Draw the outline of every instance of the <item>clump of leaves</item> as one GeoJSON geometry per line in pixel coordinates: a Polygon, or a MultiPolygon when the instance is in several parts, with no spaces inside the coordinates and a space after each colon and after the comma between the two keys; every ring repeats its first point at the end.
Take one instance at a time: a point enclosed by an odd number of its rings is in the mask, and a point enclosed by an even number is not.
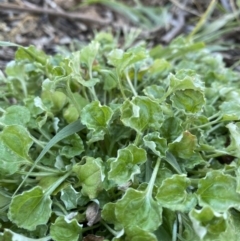
{"type": "MultiPolygon", "coordinates": [[[[240,135],[240,107],[239,74],[225,67],[220,55],[209,52],[203,43],[195,43],[189,39],[177,38],[166,48],[159,47],[149,50],[143,44],[124,50],[117,48],[114,38],[108,33],[99,33],[91,43],[78,51],[65,55],[49,56],[33,47],[18,47],[14,60],[7,65],[5,73],[1,73],[0,118],[1,131],[0,136],[0,213],[1,227],[0,240],[56,240],[120,240],[164,240],[237,240],[239,235],[240,189],[239,185],[240,171],[239,167],[240,135]]],[[[11,43],[0,43],[5,46],[11,43]]]]}

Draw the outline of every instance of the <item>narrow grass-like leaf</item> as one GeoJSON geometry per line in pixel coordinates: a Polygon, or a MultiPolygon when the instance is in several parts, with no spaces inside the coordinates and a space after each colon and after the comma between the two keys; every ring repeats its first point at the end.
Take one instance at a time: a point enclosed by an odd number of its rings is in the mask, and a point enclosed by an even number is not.
{"type": "Polygon", "coordinates": [[[4,41],[0,41],[0,46],[5,47],[19,47],[22,46],[11,42],[4,41]]]}
{"type": "Polygon", "coordinates": [[[78,120],[66,126],[55,135],[47,144],[41,152],[35,161],[34,165],[31,168],[28,173],[20,184],[16,190],[14,194],[16,194],[21,187],[24,183],[28,177],[30,173],[31,173],[38,163],[43,157],[50,149],[52,147],[58,142],[63,139],[85,128],[85,126],[81,124],[82,123],[78,120]]]}

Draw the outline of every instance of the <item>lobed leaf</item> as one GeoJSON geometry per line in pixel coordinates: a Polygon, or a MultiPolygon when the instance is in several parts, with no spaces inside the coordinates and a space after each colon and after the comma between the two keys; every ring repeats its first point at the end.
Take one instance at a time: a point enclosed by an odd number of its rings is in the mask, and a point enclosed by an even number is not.
{"type": "Polygon", "coordinates": [[[165,179],[162,183],[158,190],[156,197],[157,200],[163,207],[168,208],[174,211],[187,212],[191,210],[196,206],[197,202],[196,196],[189,191],[187,190],[190,185],[190,180],[185,176],[187,175],[172,175],[174,176],[165,179]]]}
{"type": "Polygon", "coordinates": [[[52,211],[51,208],[52,202],[49,196],[45,196],[41,187],[37,186],[28,191],[25,191],[20,194],[15,196],[12,200],[10,204],[8,215],[9,219],[19,227],[29,230],[35,230],[37,225],[43,224],[47,223],[52,211]]]}
{"type": "Polygon", "coordinates": [[[76,173],[79,180],[82,186],[82,193],[92,199],[96,198],[98,193],[103,189],[103,181],[105,177],[102,162],[103,161],[99,158],[85,157],[86,161],[87,162],[83,165],[75,165],[72,170],[76,173]]]}
{"type": "Polygon", "coordinates": [[[61,190],[61,197],[60,197],[64,204],[67,210],[69,210],[77,208],[78,200],[79,196],[80,198],[79,192],[76,191],[72,186],[73,185],[70,185],[66,187],[61,190]]]}
{"type": "Polygon", "coordinates": [[[227,227],[227,218],[228,218],[226,213],[220,213],[212,210],[211,207],[207,206],[200,210],[194,209],[189,213],[189,216],[192,222],[194,230],[201,240],[205,237],[211,238],[208,240],[217,240],[214,238],[218,238],[221,233],[224,233],[227,227]]]}
{"type": "Polygon", "coordinates": [[[113,161],[111,158],[110,166],[111,168],[108,174],[108,179],[112,180],[118,184],[119,185],[123,184],[133,179],[136,174],[140,173],[140,169],[138,165],[143,164],[147,159],[147,155],[145,150],[141,148],[139,148],[135,145],[131,144],[125,148],[118,150],[118,156],[113,161]]]}
{"type": "Polygon", "coordinates": [[[167,143],[166,139],[160,137],[160,133],[158,132],[152,132],[154,133],[150,133],[144,136],[143,141],[144,141],[144,145],[150,149],[159,157],[161,157],[161,158],[166,156],[166,151],[168,150],[167,143]]]}
{"type": "Polygon", "coordinates": [[[54,241],[64,241],[69,240],[74,241],[78,241],[81,236],[82,229],[82,225],[79,225],[79,224],[76,219],[72,219],[70,220],[66,217],[58,217],[55,222],[51,225],[50,229],[50,233],[51,237],[54,241]]]}
{"type": "Polygon", "coordinates": [[[208,173],[207,173],[206,177],[199,181],[198,189],[196,193],[198,198],[199,204],[203,206],[203,207],[208,206],[210,206],[214,211],[221,212],[225,212],[231,208],[233,207],[239,210],[240,208],[240,194],[236,192],[237,186],[236,179],[233,177],[229,175],[225,174],[224,175],[222,171],[212,171],[208,173]]]}
{"type": "Polygon", "coordinates": [[[189,131],[185,131],[174,141],[168,145],[169,147],[169,151],[174,155],[177,157],[183,158],[191,158],[191,157],[194,153],[195,148],[196,150],[197,144],[197,140],[196,136],[191,134],[189,131]]]}
{"type": "Polygon", "coordinates": [[[146,192],[142,191],[134,190],[136,189],[129,188],[124,195],[115,205],[115,212],[116,218],[125,228],[132,227],[138,227],[146,231],[153,231],[157,229],[161,225],[162,221],[162,208],[153,198],[148,196],[146,192]]]}
{"type": "Polygon", "coordinates": [[[28,109],[26,107],[22,106],[13,105],[13,106],[8,107],[1,118],[0,117],[0,122],[4,123],[6,125],[20,125],[25,126],[30,120],[30,113],[28,109]]]}
{"type": "Polygon", "coordinates": [[[31,162],[28,154],[29,150],[33,143],[32,138],[31,138],[29,133],[28,132],[23,126],[19,125],[9,125],[11,126],[6,126],[0,134],[0,151],[1,155],[0,162],[0,173],[4,175],[7,174],[12,174],[19,170],[20,166],[24,164],[30,164],[31,162]]]}
{"type": "Polygon", "coordinates": [[[121,107],[121,119],[124,124],[125,125],[135,130],[140,134],[145,130],[149,128],[156,130],[161,126],[163,118],[162,110],[159,104],[156,102],[147,97],[141,96],[137,96],[132,99],[132,101],[126,100],[121,107]]]}
{"type": "Polygon", "coordinates": [[[171,74],[168,76],[170,82],[168,91],[175,92],[178,90],[182,90],[191,89],[196,91],[200,91],[200,92],[204,91],[204,82],[201,80],[199,75],[197,75],[195,71],[191,70],[181,69],[175,75],[171,74]]]}
{"type": "Polygon", "coordinates": [[[189,89],[184,89],[186,90],[178,90],[174,92],[170,99],[171,99],[173,106],[177,108],[178,109],[183,110],[187,112],[194,113],[201,112],[203,107],[205,103],[205,99],[203,94],[202,92],[189,89]]]}
{"type": "Polygon", "coordinates": [[[82,108],[81,119],[82,123],[86,125],[88,129],[92,130],[92,135],[94,135],[90,138],[94,141],[102,140],[107,131],[107,128],[112,117],[113,113],[113,111],[107,106],[102,106],[98,101],[94,101],[82,108]]]}
{"type": "Polygon", "coordinates": [[[111,51],[108,55],[108,63],[116,67],[118,74],[120,74],[127,70],[127,68],[131,67],[134,64],[146,58],[147,56],[146,50],[141,47],[134,47],[136,48],[131,48],[127,51],[125,52],[121,49],[115,49],[111,51]]]}

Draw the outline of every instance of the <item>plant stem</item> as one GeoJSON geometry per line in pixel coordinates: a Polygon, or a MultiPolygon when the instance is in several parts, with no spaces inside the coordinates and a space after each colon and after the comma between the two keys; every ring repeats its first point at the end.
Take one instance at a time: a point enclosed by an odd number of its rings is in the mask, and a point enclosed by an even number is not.
{"type": "Polygon", "coordinates": [[[0,183],[19,183],[19,180],[3,179],[0,179],[0,183]]]}
{"type": "Polygon", "coordinates": [[[172,232],[172,241],[177,241],[177,218],[176,218],[173,225],[172,232]]]}
{"type": "Polygon", "coordinates": [[[220,123],[210,129],[207,133],[206,136],[210,135],[209,134],[213,132],[220,127],[223,126],[223,123],[220,123]]]}
{"type": "Polygon", "coordinates": [[[117,77],[118,81],[116,82],[118,82],[118,86],[122,95],[125,101],[126,99],[127,101],[127,98],[124,92],[122,84],[118,74],[117,72],[117,77]]]}
{"type": "Polygon", "coordinates": [[[64,215],[68,215],[68,213],[62,205],[58,202],[54,202],[54,205],[58,206],[60,209],[64,214],[64,215]]]}
{"type": "Polygon", "coordinates": [[[82,232],[86,232],[87,231],[92,230],[99,227],[100,226],[98,223],[97,225],[89,226],[91,227],[86,227],[82,228],[82,232]]]}
{"type": "Polygon", "coordinates": [[[116,237],[120,237],[122,233],[123,235],[124,231],[123,230],[119,232],[117,232],[111,228],[109,226],[105,221],[101,220],[100,222],[108,229],[108,231],[116,237]]]}
{"type": "Polygon", "coordinates": [[[67,179],[67,177],[71,175],[72,171],[71,169],[71,171],[64,173],[66,174],[61,177],[51,186],[50,187],[45,193],[45,196],[50,196],[59,185],[66,179],[67,179]]]}
{"type": "MultiPolygon", "coordinates": [[[[34,177],[46,177],[59,175],[56,173],[42,172],[32,172],[28,175],[34,177]]],[[[27,175],[28,173],[29,172],[21,171],[17,171],[17,173],[23,175],[27,175]]]]}
{"type": "Polygon", "coordinates": [[[148,159],[145,163],[145,182],[147,182],[148,183],[151,177],[152,172],[151,167],[151,161],[149,160],[148,159]]]}
{"type": "Polygon", "coordinates": [[[162,159],[158,158],[156,164],[152,173],[152,175],[147,188],[147,196],[152,196],[152,193],[154,185],[156,179],[160,164],[161,160],[162,159]]]}
{"type": "Polygon", "coordinates": [[[180,213],[177,214],[178,218],[178,220],[179,226],[178,224],[179,229],[178,233],[181,237],[182,236],[183,228],[183,224],[182,217],[180,213]]]}
{"type": "Polygon", "coordinates": [[[80,115],[81,111],[79,107],[78,103],[75,98],[71,90],[70,85],[70,81],[72,80],[68,79],[67,82],[67,86],[66,91],[67,95],[71,101],[73,105],[74,105],[77,110],[79,115],[80,115]]]}
{"type": "Polygon", "coordinates": [[[214,154],[207,155],[204,157],[208,159],[211,158],[216,157],[224,155],[230,155],[230,153],[223,151],[217,150],[216,149],[214,154]]]}
{"type": "Polygon", "coordinates": [[[36,165],[36,167],[37,169],[45,171],[51,173],[57,174],[61,174],[62,172],[58,170],[44,166],[40,165],[36,165]]]}
{"type": "Polygon", "coordinates": [[[189,129],[192,130],[193,130],[206,127],[209,126],[210,126],[219,122],[222,118],[222,116],[219,116],[217,119],[211,122],[209,122],[199,126],[196,126],[189,129]]]}
{"type": "Polygon", "coordinates": [[[132,84],[132,83],[129,77],[128,70],[125,74],[127,81],[129,85],[134,96],[138,96],[138,95],[132,84]]]}
{"type": "Polygon", "coordinates": [[[139,145],[139,143],[141,139],[142,135],[139,133],[138,132],[134,141],[134,145],[137,145],[135,146],[139,145]]]}

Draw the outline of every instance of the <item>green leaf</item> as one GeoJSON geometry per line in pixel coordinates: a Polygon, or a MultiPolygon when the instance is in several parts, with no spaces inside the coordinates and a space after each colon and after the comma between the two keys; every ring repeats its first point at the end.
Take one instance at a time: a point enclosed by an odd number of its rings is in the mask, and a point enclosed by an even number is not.
{"type": "Polygon", "coordinates": [[[82,123],[86,125],[88,129],[92,130],[92,136],[90,140],[90,141],[94,142],[99,140],[103,140],[104,136],[107,131],[107,128],[109,124],[113,114],[113,111],[107,106],[103,106],[97,101],[93,101],[82,109],[81,115],[81,119],[82,123]]]}
{"type": "Polygon", "coordinates": [[[226,230],[227,226],[227,218],[228,218],[226,213],[220,213],[213,210],[208,205],[200,210],[194,209],[189,213],[189,216],[192,222],[194,230],[200,238],[201,240],[206,237],[207,238],[211,238],[206,240],[217,240],[214,238],[218,238],[220,234],[224,232],[226,230]]]}
{"type": "Polygon", "coordinates": [[[140,173],[140,169],[138,165],[143,164],[147,159],[147,155],[145,150],[141,148],[139,148],[135,145],[131,144],[130,145],[123,149],[118,150],[118,155],[116,159],[111,160],[111,165],[110,163],[111,168],[108,174],[109,179],[114,181],[115,182],[119,185],[123,184],[133,179],[135,175],[140,173]]]}
{"type": "Polygon", "coordinates": [[[103,181],[105,177],[104,172],[102,161],[100,158],[85,157],[86,161],[87,162],[83,165],[75,165],[72,170],[76,173],[79,180],[82,186],[82,193],[92,199],[96,198],[98,193],[103,189],[103,181]]]}
{"type": "Polygon", "coordinates": [[[144,141],[144,145],[150,149],[159,157],[161,157],[161,158],[166,156],[166,152],[168,148],[167,146],[167,142],[165,138],[161,138],[159,132],[152,132],[154,133],[150,133],[144,136],[143,141],[144,141]]]}
{"type": "Polygon", "coordinates": [[[197,75],[195,71],[191,70],[180,69],[175,75],[171,74],[170,74],[168,78],[170,82],[169,89],[168,91],[175,92],[178,90],[192,89],[193,90],[202,92],[205,88],[204,87],[204,82],[202,82],[199,75],[197,75]]]}
{"type": "Polygon", "coordinates": [[[146,58],[147,56],[146,50],[141,47],[134,47],[136,48],[131,48],[126,52],[125,52],[121,49],[115,49],[111,51],[108,55],[108,63],[116,67],[118,74],[120,74],[124,71],[125,71],[134,64],[146,58]]]}
{"type": "Polygon", "coordinates": [[[187,175],[173,175],[173,176],[164,180],[158,190],[156,197],[157,201],[164,207],[173,210],[173,211],[188,212],[197,204],[197,200],[195,195],[192,194],[187,192],[187,189],[190,185],[190,180],[185,176],[187,175]]]}
{"type": "Polygon", "coordinates": [[[77,121],[79,118],[79,114],[77,108],[73,105],[72,104],[70,105],[64,110],[63,115],[64,119],[68,122],[66,123],[71,123],[77,121]]]}
{"type": "Polygon", "coordinates": [[[183,130],[182,125],[182,120],[176,117],[170,117],[165,119],[160,129],[161,130],[160,132],[162,137],[166,138],[168,142],[172,142],[181,134],[183,130]]]}
{"type": "Polygon", "coordinates": [[[28,191],[25,191],[18,195],[13,198],[9,208],[8,216],[10,220],[16,224],[20,227],[29,230],[35,230],[37,225],[46,224],[51,214],[51,208],[52,202],[49,196],[45,196],[41,187],[37,186],[28,191]]]}
{"type": "MultiPolygon", "coordinates": [[[[26,80],[27,79],[27,75],[24,64],[18,62],[12,61],[8,63],[5,71],[9,79],[11,79],[12,88],[14,89],[16,93],[21,96],[24,95],[24,97],[27,97],[28,92],[26,80]],[[18,82],[15,81],[17,80],[18,82]]],[[[19,98],[19,96],[16,97],[19,98]]]]}
{"type": "Polygon", "coordinates": [[[38,163],[51,148],[52,147],[58,142],[63,139],[85,128],[85,126],[83,126],[79,120],[78,120],[74,122],[70,124],[69,124],[59,131],[47,144],[40,153],[35,161],[35,162],[29,171],[27,175],[26,174],[23,180],[15,191],[16,194],[18,190],[19,190],[24,183],[28,177],[30,173],[31,173],[38,163]]]}
{"type": "Polygon", "coordinates": [[[117,87],[117,77],[115,71],[103,70],[102,69],[101,74],[103,78],[104,87],[103,87],[105,91],[110,91],[115,88],[117,87]]]}
{"type": "Polygon", "coordinates": [[[199,51],[205,47],[205,44],[202,42],[196,42],[188,41],[190,40],[185,38],[181,36],[172,40],[171,44],[167,47],[161,48],[161,46],[158,46],[152,49],[150,53],[152,57],[159,58],[165,57],[166,59],[170,59],[172,60],[180,58],[181,59],[187,55],[189,53],[197,54],[197,51],[199,51]]]}
{"type": "Polygon", "coordinates": [[[104,205],[101,213],[101,217],[106,221],[109,223],[113,224],[115,225],[115,229],[117,230],[121,230],[123,229],[122,224],[119,223],[116,216],[115,211],[116,204],[114,203],[108,202],[108,203],[104,205]]]}
{"type": "Polygon", "coordinates": [[[230,121],[239,120],[240,118],[240,103],[239,103],[234,100],[229,100],[231,101],[224,102],[219,106],[220,110],[223,117],[221,118],[225,121],[230,121]]]}
{"type": "Polygon", "coordinates": [[[0,190],[0,212],[1,214],[1,209],[8,205],[11,201],[11,196],[9,196],[9,194],[5,193],[7,192],[1,189],[0,190]]]}
{"type": "Polygon", "coordinates": [[[148,231],[153,231],[157,229],[161,225],[162,221],[162,207],[150,196],[144,191],[140,191],[130,188],[129,187],[124,195],[115,205],[115,211],[116,219],[125,227],[137,226],[141,229],[148,231]]]}
{"type": "Polygon", "coordinates": [[[229,123],[226,127],[229,129],[231,141],[230,145],[227,147],[227,151],[231,152],[231,154],[237,157],[240,157],[240,124],[238,123],[229,123]]]}
{"type": "Polygon", "coordinates": [[[39,50],[34,46],[30,46],[28,47],[19,47],[15,55],[16,60],[29,60],[31,62],[37,62],[44,65],[45,64],[46,64],[48,58],[46,54],[43,51],[39,50]]]}
{"type": "Polygon", "coordinates": [[[181,159],[181,161],[179,163],[183,170],[184,169],[189,169],[189,170],[194,168],[195,166],[200,165],[206,165],[207,162],[205,161],[201,155],[202,154],[197,153],[193,153],[191,157],[186,159],[181,159]]]}
{"type": "Polygon", "coordinates": [[[158,74],[162,74],[162,73],[166,74],[166,70],[168,72],[170,69],[171,68],[171,64],[164,59],[155,59],[154,61],[148,70],[151,75],[158,74]]]}
{"type": "MultiPolygon", "coordinates": [[[[162,214],[163,218],[163,222],[162,225],[154,232],[155,236],[156,234],[157,240],[166,241],[172,240],[172,236],[174,236],[173,231],[176,226],[176,216],[175,212],[174,212],[169,209],[163,209],[163,213],[162,214]]],[[[180,237],[179,238],[180,240],[180,237]]]]}
{"type": "Polygon", "coordinates": [[[181,90],[175,91],[171,98],[170,98],[173,104],[173,106],[177,108],[177,109],[184,110],[187,112],[188,112],[194,113],[201,112],[203,107],[205,103],[205,99],[203,94],[202,92],[189,89],[184,89],[186,90],[181,90]]]}
{"type": "Polygon", "coordinates": [[[38,185],[42,188],[43,192],[47,191],[52,186],[59,180],[59,176],[57,175],[50,175],[42,177],[41,178],[39,182],[38,185]]]}
{"type": "Polygon", "coordinates": [[[64,156],[70,159],[71,158],[72,158],[79,155],[83,152],[84,152],[84,147],[82,139],[76,134],[74,134],[62,140],[63,146],[63,147],[60,151],[60,155],[64,156]]]}
{"type": "Polygon", "coordinates": [[[63,93],[59,91],[55,91],[43,90],[41,94],[41,98],[44,104],[45,102],[53,112],[57,112],[61,111],[64,106],[67,102],[67,96],[63,93]]]}
{"type": "Polygon", "coordinates": [[[72,186],[73,185],[70,185],[61,190],[61,199],[63,202],[67,210],[70,210],[76,208],[78,203],[78,198],[80,197],[79,192],[76,191],[72,186]]]}
{"type": "Polygon", "coordinates": [[[126,229],[126,234],[127,240],[136,241],[158,241],[155,235],[152,233],[140,228],[137,226],[131,226],[126,229]]]}
{"type": "Polygon", "coordinates": [[[82,229],[82,225],[79,225],[76,219],[69,220],[67,217],[58,217],[55,222],[55,223],[52,224],[50,228],[50,232],[51,238],[55,241],[64,241],[69,240],[74,241],[78,241],[81,236],[82,229]]]}
{"type": "Polygon", "coordinates": [[[235,240],[237,241],[239,238],[240,227],[240,223],[239,212],[233,209],[234,210],[231,210],[227,218],[228,223],[226,231],[221,233],[219,238],[221,241],[230,240],[235,240]]]}
{"type": "Polygon", "coordinates": [[[237,187],[236,179],[233,177],[229,175],[224,174],[220,171],[212,171],[208,173],[207,173],[206,177],[200,180],[199,182],[198,189],[196,193],[198,196],[199,204],[203,206],[203,207],[208,206],[210,206],[214,211],[221,212],[225,212],[231,208],[233,207],[239,210],[240,210],[240,193],[239,195],[236,191],[237,187]]]}
{"type": "Polygon", "coordinates": [[[164,96],[165,92],[165,90],[162,86],[154,85],[150,85],[152,86],[147,86],[143,91],[145,95],[153,99],[160,99],[164,96]]]}
{"type": "Polygon", "coordinates": [[[92,42],[83,48],[81,49],[80,54],[80,61],[88,66],[88,70],[89,68],[91,71],[93,63],[97,55],[100,45],[98,42],[92,41],[92,42]]]}
{"type": "Polygon", "coordinates": [[[126,100],[121,107],[121,119],[124,124],[125,125],[135,130],[139,133],[141,134],[142,132],[148,128],[155,130],[159,129],[162,123],[163,116],[162,111],[160,105],[156,102],[147,97],[141,96],[137,96],[132,99],[132,101],[126,100]]]}
{"type": "Polygon", "coordinates": [[[1,118],[0,117],[0,122],[4,123],[6,125],[21,125],[25,126],[30,120],[30,113],[28,109],[26,107],[22,106],[13,105],[13,106],[8,107],[1,118]]]}
{"type": "Polygon", "coordinates": [[[182,158],[191,158],[192,154],[193,155],[197,145],[197,140],[196,136],[187,131],[185,131],[173,142],[169,144],[169,150],[174,156],[182,158]]]}
{"type": "Polygon", "coordinates": [[[21,166],[22,165],[31,163],[31,161],[28,154],[29,150],[33,143],[32,139],[29,134],[27,130],[22,126],[18,125],[13,125],[9,126],[6,126],[0,134],[0,151],[1,155],[0,162],[0,170],[1,174],[12,174],[16,172],[21,166]]]}
{"type": "Polygon", "coordinates": [[[176,172],[180,174],[183,173],[183,172],[178,162],[174,156],[169,152],[167,152],[166,155],[166,159],[165,159],[168,164],[169,162],[170,166],[172,166],[175,170],[176,172]]]}

